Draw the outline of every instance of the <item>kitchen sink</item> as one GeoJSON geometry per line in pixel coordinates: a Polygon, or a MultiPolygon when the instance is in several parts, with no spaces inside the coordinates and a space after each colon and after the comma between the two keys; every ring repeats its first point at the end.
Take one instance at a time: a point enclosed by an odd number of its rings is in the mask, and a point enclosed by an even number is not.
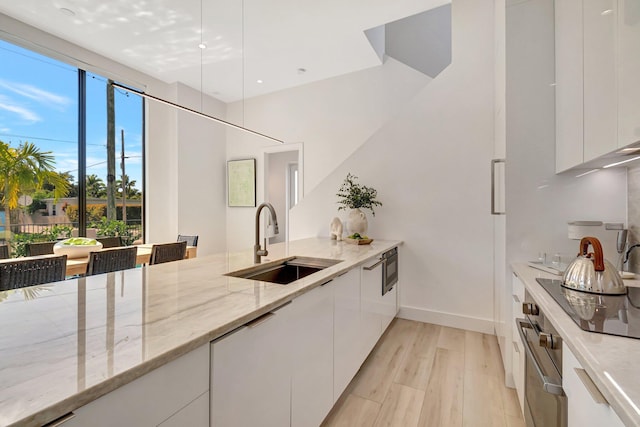
{"type": "Polygon", "coordinates": [[[245,269],[227,273],[226,276],[255,280],[286,285],[331,266],[341,262],[341,260],[326,259],[322,258],[300,257],[297,256],[258,265],[245,269]]]}

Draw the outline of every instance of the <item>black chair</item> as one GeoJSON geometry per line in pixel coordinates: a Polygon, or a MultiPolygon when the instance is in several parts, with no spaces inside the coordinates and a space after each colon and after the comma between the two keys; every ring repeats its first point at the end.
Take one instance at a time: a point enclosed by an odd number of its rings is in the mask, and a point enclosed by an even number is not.
{"type": "Polygon", "coordinates": [[[7,259],[10,257],[9,246],[7,245],[0,245],[0,259],[7,259]]]}
{"type": "Polygon", "coordinates": [[[104,249],[110,248],[121,247],[123,246],[122,240],[120,236],[116,236],[114,237],[105,237],[95,238],[98,242],[102,243],[104,249]]]}
{"type": "Polygon", "coordinates": [[[149,264],[151,265],[181,260],[185,259],[187,243],[185,240],[180,242],[161,244],[154,244],[152,247],[150,262],[149,264]]]}
{"type": "Polygon", "coordinates": [[[0,262],[0,291],[15,289],[52,282],[65,280],[67,255],[60,256],[46,256],[31,258],[20,258],[13,260],[8,260],[0,262]]]}
{"type": "Polygon", "coordinates": [[[48,241],[50,242],[25,243],[26,248],[27,256],[35,256],[53,254],[53,247],[56,242],[54,241],[48,241]]]}
{"type": "Polygon", "coordinates": [[[126,246],[122,248],[112,248],[89,253],[89,262],[87,265],[87,276],[92,276],[95,274],[109,273],[113,271],[125,270],[129,268],[135,268],[136,264],[136,256],[138,252],[138,248],[135,246],[126,246]]]}
{"type": "Polygon", "coordinates": [[[187,246],[190,246],[197,247],[198,240],[198,236],[196,235],[192,236],[184,235],[178,235],[177,242],[187,241],[187,246]]]}

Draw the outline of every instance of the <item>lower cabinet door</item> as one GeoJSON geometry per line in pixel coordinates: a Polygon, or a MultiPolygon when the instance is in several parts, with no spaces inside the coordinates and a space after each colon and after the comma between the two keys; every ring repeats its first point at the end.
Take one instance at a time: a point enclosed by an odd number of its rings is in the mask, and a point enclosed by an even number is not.
{"type": "Polygon", "coordinates": [[[292,344],[291,349],[292,359],[291,400],[291,426],[298,427],[318,427],[333,406],[333,299],[334,281],[326,284],[300,296],[293,301],[291,306],[292,344]]]}
{"type": "Polygon", "coordinates": [[[381,296],[381,327],[381,334],[384,333],[387,328],[392,321],[395,317],[397,313],[397,305],[398,287],[398,283],[396,283],[393,288],[384,295],[381,296]]]}
{"type": "Polygon", "coordinates": [[[334,289],[334,402],[338,399],[358,370],[361,364],[360,357],[361,353],[360,314],[360,271],[357,267],[347,273],[335,279],[333,283],[334,289]]]}
{"type": "Polygon", "coordinates": [[[609,405],[596,386],[570,350],[565,344],[563,347],[562,381],[564,391],[567,397],[568,407],[567,411],[568,427],[602,426],[613,427],[623,427],[624,425],[617,415],[609,405]]]}
{"type": "MultiPolygon", "coordinates": [[[[62,424],[65,427],[97,427],[130,426],[150,427],[158,425],[177,413],[188,407],[208,390],[209,354],[209,345],[207,344],[184,355],[158,368],[74,411],[75,416],[62,424]]],[[[191,419],[208,418],[209,404],[207,399],[203,404],[189,409],[191,419]]]]}
{"type": "Polygon", "coordinates": [[[378,258],[374,258],[363,266],[361,270],[361,344],[360,364],[364,361],[380,338],[382,329],[382,314],[383,310],[382,301],[382,263],[370,271],[365,268],[377,264],[378,258]]]}
{"type": "Polygon", "coordinates": [[[210,386],[211,406],[211,427],[248,427],[252,426],[279,427],[290,425],[291,390],[290,377],[291,353],[289,343],[290,331],[289,326],[288,305],[274,312],[270,313],[211,343],[211,382],[210,386]]]}
{"type": "Polygon", "coordinates": [[[183,427],[187,426],[192,427],[209,427],[209,401],[210,399],[208,391],[163,422],[158,427],[183,427]]]}

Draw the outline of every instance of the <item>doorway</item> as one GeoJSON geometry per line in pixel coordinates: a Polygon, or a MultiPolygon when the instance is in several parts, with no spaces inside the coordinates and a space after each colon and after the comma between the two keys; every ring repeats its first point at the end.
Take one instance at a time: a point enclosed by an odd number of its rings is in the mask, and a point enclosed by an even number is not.
{"type": "MultiPolygon", "coordinates": [[[[273,224],[267,222],[266,229],[270,244],[288,241],[289,231],[289,212],[300,200],[302,196],[302,151],[299,143],[285,146],[275,147],[265,150],[265,200],[272,204],[276,212],[279,228],[279,234],[274,234],[273,224]]],[[[270,222],[268,215],[266,220],[270,222]]]]}

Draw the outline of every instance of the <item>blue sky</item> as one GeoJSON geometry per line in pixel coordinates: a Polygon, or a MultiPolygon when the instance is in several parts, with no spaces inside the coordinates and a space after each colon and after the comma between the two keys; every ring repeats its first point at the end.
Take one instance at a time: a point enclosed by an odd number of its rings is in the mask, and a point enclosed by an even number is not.
{"type": "MultiPolygon", "coordinates": [[[[44,151],[51,151],[56,159],[56,169],[61,172],[70,172],[77,180],[78,70],[74,67],[0,40],[0,128],[0,140],[15,146],[26,141],[34,143],[44,151]]],[[[142,99],[134,95],[127,95],[116,89],[115,93],[116,111],[116,177],[120,176],[121,128],[125,133],[126,172],[132,180],[136,180],[136,188],[142,189],[142,99]]],[[[87,174],[96,174],[106,182],[106,78],[87,72],[87,174]]]]}

